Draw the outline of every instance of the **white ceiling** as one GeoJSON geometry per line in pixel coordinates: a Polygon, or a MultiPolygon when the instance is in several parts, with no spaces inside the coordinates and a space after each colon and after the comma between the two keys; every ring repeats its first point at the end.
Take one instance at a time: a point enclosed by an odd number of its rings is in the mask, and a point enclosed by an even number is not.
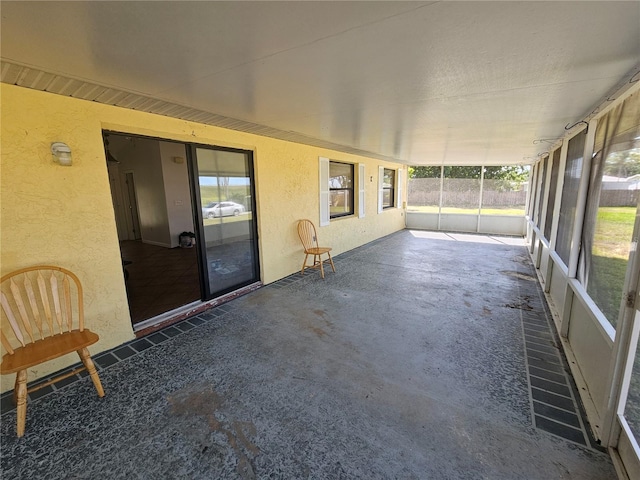
{"type": "Polygon", "coordinates": [[[1,1],[1,37],[2,81],[30,87],[307,143],[394,159],[407,164],[523,164],[549,148],[549,142],[536,141],[564,136],[565,126],[581,120],[624,85],[640,69],[640,1],[462,2],[179,2],[13,2],[1,1]]]}

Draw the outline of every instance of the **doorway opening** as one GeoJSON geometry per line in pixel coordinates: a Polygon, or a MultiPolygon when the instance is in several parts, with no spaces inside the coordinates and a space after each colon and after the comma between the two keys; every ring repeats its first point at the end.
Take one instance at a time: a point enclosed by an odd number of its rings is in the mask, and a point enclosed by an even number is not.
{"type": "Polygon", "coordinates": [[[105,131],[103,135],[124,276],[132,323],[141,327],[170,319],[185,309],[236,290],[259,281],[257,241],[253,195],[254,184],[252,152],[214,147],[208,147],[105,131]]]}
{"type": "Polygon", "coordinates": [[[133,325],[201,299],[196,248],[180,248],[179,235],[182,231],[195,232],[185,145],[178,143],[108,132],[104,132],[105,148],[113,202],[131,318],[133,325]]]}

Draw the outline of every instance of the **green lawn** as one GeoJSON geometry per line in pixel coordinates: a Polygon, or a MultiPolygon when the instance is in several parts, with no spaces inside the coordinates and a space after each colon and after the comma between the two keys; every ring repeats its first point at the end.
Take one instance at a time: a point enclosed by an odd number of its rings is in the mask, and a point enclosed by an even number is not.
{"type": "Polygon", "coordinates": [[[601,207],[598,211],[592,251],[592,262],[587,289],[589,294],[615,328],[617,322],[623,290],[636,212],[636,207],[601,207]]]}
{"type": "Polygon", "coordinates": [[[201,185],[200,188],[201,201],[203,206],[204,206],[212,202],[223,201],[233,201],[244,204],[246,198],[250,193],[248,186],[234,186],[220,187],[208,185],[201,185]]]}
{"type": "Polygon", "coordinates": [[[333,215],[338,215],[346,213],[348,213],[349,209],[349,207],[345,208],[345,206],[332,206],[334,205],[330,206],[330,214],[333,215]]]}
{"type": "Polygon", "coordinates": [[[627,260],[629,255],[630,242],[632,237],[636,211],[636,207],[601,207],[598,211],[593,251],[594,255],[601,255],[606,257],[617,258],[627,260]]]}
{"type": "MultiPolygon", "coordinates": [[[[494,215],[517,216],[524,216],[525,212],[523,207],[521,208],[483,208],[481,213],[484,215],[494,215]]],[[[475,215],[478,214],[478,208],[467,208],[443,207],[441,213],[466,214],[471,214],[475,215]]],[[[438,213],[438,206],[408,206],[407,210],[411,212],[434,213],[438,213]]]]}

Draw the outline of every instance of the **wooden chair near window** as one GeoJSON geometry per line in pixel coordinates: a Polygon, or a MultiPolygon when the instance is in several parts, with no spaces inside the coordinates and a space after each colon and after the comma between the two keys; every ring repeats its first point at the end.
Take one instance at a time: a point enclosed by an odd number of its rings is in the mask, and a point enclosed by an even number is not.
{"type": "Polygon", "coordinates": [[[305,251],[305,257],[301,272],[303,275],[306,268],[320,268],[321,276],[324,280],[324,269],[323,264],[328,261],[334,273],[335,269],[330,253],[332,247],[320,247],[318,243],[316,230],[314,224],[309,220],[303,219],[298,221],[297,230],[305,251]],[[313,265],[307,265],[307,260],[309,255],[313,255],[314,260],[313,265]],[[322,261],[322,255],[327,254],[328,258],[322,261]]]}
{"type": "Polygon", "coordinates": [[[104,396],[104,391],[94,364],[86,348],[99,340],[99,336],[84,327],[83,292],[81,283],[77,276],[68,270],[55,266],[36,266],[18,270],[0,278],[0,294],[2,309],[2,319],[1,342],[6,352],[0,365],[0,373],[7,374],[16,373],[14,398],[17,408],[17,436],[22,437],[25,429],[27,393],[40,389],[57,381],[87,369],[100,398],[104,396]],[[40,384],[27,390],[27,369],[73,352],[77,352],[84,366],[40,384]]]}

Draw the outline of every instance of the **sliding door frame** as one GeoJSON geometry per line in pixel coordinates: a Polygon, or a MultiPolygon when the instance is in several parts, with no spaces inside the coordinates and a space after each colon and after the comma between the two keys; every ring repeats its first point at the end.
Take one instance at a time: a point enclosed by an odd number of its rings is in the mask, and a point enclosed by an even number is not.
{"type": "Polygon", "coordinates": [[[196,246],[199,259],[198,263],[200,276],[201,298],[203,302],[211,300],[260,281],[261,277],[257,220],[257,211],[255,186],[254,151],[214,145],[195,143],[185,143],[187,154],[187,159],[190,185],[192,193],[191,197],[196,237],[196,246]],[[199,181],[199,176],[196,149],[202,149],[243,154],[247,156],[250,187],[252,220],[250,224],[252,240],[253,268],[253,278],[239,284],[211,293],[207,264],[206,247],[206,241],[204,229],[204,220],[202,214],[202,204],[199,181]]]}
{"type": "Polygon", "coordinates": [[[200,301],[204,303],[223,296],[240,289],[261,282],[261,276],[257,220],[257,210],[254,159],[254,151],[217,145],[189,142],[166,137],[141,134],[134,131],[125,131],[102,128],[101,133],[102,137],[110,134],[177,144],[184,146],[187,159],[187,172],[190,191],[190,199],[192,207],[192,218],[196,235],[196,250],[198,257],[197,265],[200,291],[201,292],[200,301]],[[197,148],[246,154],[248,161],[248,172],[251,183],[250,187],[252,219],[251,226],[251,235],[255,239],[252,243],[252,251],[254,260],[253,267],[253,279],[217,292],[210,295],[206,258],[206,243],[204,237],[200,190],[198,181],[197,162],[195,154],[197,148]]]}

